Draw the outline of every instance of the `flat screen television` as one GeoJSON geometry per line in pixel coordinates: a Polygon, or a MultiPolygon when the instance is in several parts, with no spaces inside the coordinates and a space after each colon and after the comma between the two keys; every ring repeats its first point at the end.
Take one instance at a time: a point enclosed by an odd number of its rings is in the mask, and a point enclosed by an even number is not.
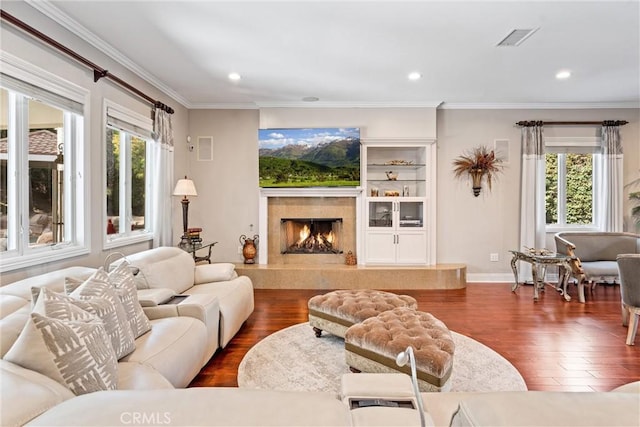
{"type": "Polygon", "coordinates": [[[264,188],[275,187],[356,187],[360,185],[360,128],[281,128],[279,129],[259,129],[259,185],[264,188]]]}

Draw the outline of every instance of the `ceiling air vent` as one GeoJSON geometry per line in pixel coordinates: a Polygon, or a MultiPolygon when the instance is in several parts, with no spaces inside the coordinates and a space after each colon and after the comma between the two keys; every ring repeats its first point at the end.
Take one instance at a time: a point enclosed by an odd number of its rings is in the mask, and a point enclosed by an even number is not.
{"type": "Polygon", "coordinates": [[[511,31],[508,35],[497,44],[497,46],[518,46],[525,40],[533,34],[538,28],[533,29],[515,29],[511,31]]]}

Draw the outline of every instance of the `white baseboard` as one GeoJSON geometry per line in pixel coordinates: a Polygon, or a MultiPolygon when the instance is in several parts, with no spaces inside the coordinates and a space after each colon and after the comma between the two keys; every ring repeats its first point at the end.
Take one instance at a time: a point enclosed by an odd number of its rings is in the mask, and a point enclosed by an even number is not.
{"type": "MultiPolygon", "coordinates": [[[[467,273],[467,283],[514,283],[514,277],[513,273],[467,273]]],[[[546,275],[546,281],[551,282],[557,282],[558,278],[558,274],[550,273],[546,275]]],[[[524,280],[521,276],[520,281],[524,280]]]]}

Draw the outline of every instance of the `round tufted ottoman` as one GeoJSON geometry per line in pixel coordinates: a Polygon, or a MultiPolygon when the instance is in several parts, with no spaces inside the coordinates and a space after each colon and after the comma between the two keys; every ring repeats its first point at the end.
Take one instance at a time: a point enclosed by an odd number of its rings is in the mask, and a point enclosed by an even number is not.
{"type": "Polygon", "coordinates": [[[309,323],[313,328],[318,338],[324,330],[342,338],[349,327],[368,318],[376,316],[381,313],[399,307],[417,308],[417,302],[414,298],[407,295],[398,295],[393,293],[368,289],[361,290],[340,290],[312,297],[308,302],[309,314],[309,323]]]}
{"type": "Polygon", "coordinates": [[[448,391],[450,387],[449,380],[453,365],[454,343],[450,332],[444,323],[430,314],[405,308],[398,308],[382,313],[350,327],[345,334],[345,351],[347,364],[354,370],[373,373],[400,372],[411,373],[409,364],[399,367],[396,363],[396,356],[410,345],[414,349],[419,387],[423,391],[448,391]]]}

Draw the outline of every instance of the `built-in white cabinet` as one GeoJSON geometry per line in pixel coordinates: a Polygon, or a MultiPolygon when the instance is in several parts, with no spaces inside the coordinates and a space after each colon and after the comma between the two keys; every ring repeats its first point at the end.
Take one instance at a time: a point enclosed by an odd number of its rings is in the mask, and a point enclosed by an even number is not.
{"type": "Polygon", "coordinates": [[[364,263],[369,264],[389,264],[422,265],[433,263],[431,251],[435,246],[435,241],[431,241],[429,225],[432,212],[428,203],[435,183],[430,182],[435,173],[432,143],[417,143],[404,145],[396,144],[364,143],[361,151],[363,185],[365,194],[363,198],[365,218],[363,230],[364,240],[364,263]]]}
{"type": "Polygon", "coordinates": [[[367,229],[365,233],[366,247],[366,259],[368,263],[427,264],[426,228],[424,220],[425,216],[425,199],[418,197],[403,197],[401,201],[399,197],[385,197],[381,198],[369,197],[367,201],[367,229]]]}

